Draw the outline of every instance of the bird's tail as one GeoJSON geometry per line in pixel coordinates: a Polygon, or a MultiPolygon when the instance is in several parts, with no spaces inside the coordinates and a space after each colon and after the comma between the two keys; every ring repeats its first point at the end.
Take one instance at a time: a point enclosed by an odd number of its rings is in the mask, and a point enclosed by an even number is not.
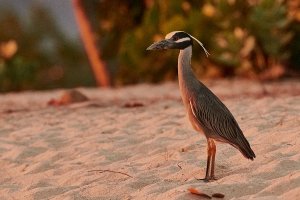
{"type": "Polygon", "coordinates": [[[240,135],[237,139],[236,144],[233,146],[236,146],[243,155],[245,158],[253,160],[256,156],[254,152],[251,148],[249,143],[246,138],[242,135],[240,135]]]}

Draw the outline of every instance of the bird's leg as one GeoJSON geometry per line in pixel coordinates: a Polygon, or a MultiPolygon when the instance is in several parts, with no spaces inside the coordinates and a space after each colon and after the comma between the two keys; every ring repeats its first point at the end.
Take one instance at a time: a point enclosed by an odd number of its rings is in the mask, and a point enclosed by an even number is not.
{"type": "Polygon", "coordinates": [[[202,180],[206,182],[209,182],[211,175],[210,176],[211,168],[212,154],[212,150],[211,145],[209,141],[211,140],[209,139],[207,139],[207,145],[208,143],[207,150],[207,162],[206,173],[205,178],[198,179],[198,180],[202,180]]]}
{"type": "Polygon", "coordinates": [[[216,147],[216,146],[213,139],[209,139],[209,141],[212,153],[211,158],[211,169],[210,176],[210,180],[217,180],[215,176],[214,175],[215,163],[216,147]]]}
{"type": "Polygon", "coordinates": [[[210,174],[211,162],[211,152],[209,144],[208,146],[208,150],[207,161],[206,174],[204,179],[202,179],[206,182],[208,182],[210,178],[210,174]]]}
{"type": "Polygon", "coordinates": [[[203,181],[208,182],[212,180],[217,180],[215,176],[214,175],[215,162],[216,146],[213,139],[209,138],[207,140],[208,147],[207,148],[207,165],[205,178],[199,180],[205,180],[203,181]]]}

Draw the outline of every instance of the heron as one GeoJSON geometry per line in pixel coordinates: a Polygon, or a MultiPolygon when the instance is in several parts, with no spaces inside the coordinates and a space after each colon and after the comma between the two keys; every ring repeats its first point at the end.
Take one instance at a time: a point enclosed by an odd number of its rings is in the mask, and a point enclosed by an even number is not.
{"type": "Polygon", "coordinates": [[[216,180],[215,173],[214,174],[215,169],[216,141],[229,144],[239,150],[245,158],[252,160],[256,157],[248,142],[233,115],[217,96],[200,81],[196,77],[191,67],[191,62],[193,41],[196,41],[203,49],[207,57],[208,56],[208,52],[200,41],[191,35],[183,31],[174,31],[167,34],[163,40],[154,43],[147,48],[147,50],[155,50],[178,49],[180,50],[178,61],[178,76],[180,93],[186,111],[193,128],[197,131],[205,135],[207,142],[207,162],[205,178],[201,179],[207,182],[210,181],[216,180]]]}

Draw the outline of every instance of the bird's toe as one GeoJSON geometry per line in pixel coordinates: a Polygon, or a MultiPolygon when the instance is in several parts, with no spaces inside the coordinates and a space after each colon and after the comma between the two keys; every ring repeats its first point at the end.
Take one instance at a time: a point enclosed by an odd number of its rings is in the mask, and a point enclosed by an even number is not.
{"type": "Polygon", "coordinates": [[[201,178],[196,178],[197,180],[205,182],[210,182],[218,180],[219,179],[214,176],[207,176],[209,177],[201,178]]]}

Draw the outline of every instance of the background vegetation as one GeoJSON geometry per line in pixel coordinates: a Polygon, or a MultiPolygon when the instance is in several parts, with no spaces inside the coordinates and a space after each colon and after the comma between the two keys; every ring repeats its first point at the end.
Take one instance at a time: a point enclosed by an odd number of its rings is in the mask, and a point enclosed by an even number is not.
{"type": "MultiPolygon", "coordinates": [[[[184,30],[201,40],[212,56],[206,58],[200,47],[194,46],[193,67],[199,77],[231,77],[235,76],[264,79],[274,79],[299,73],[300,69],[300,17],[299,4],[297,0],[284,1],[280,0],[262,0],[258,1],[250,0],[206,0],[202,1],[192,0],[161,0],[131,0],[125,1],[121,0],[107,1],[109,0],[93,0],[89,1],[83,1],[83,5],[95,33],[97,45],[102,59],[106,62],[113,85],[120,85],[144,82],[158,82],[177,79],[177,51],[157,52],[148,52],[144,50],[153,42],[163,38],[165,34],[174,30],[184,30]]],[[[12,12],[8,10],[1,10],[0,15],[0,91],[5,91],[29,89],[46,89],[60,87],[93,86],[95,83],[85,54],[81,44],[72,40],[58,28],[56,21],[43,6],[36,6],[31,9],[31,16],[29,22],[25,23],[12,12]]]]}

